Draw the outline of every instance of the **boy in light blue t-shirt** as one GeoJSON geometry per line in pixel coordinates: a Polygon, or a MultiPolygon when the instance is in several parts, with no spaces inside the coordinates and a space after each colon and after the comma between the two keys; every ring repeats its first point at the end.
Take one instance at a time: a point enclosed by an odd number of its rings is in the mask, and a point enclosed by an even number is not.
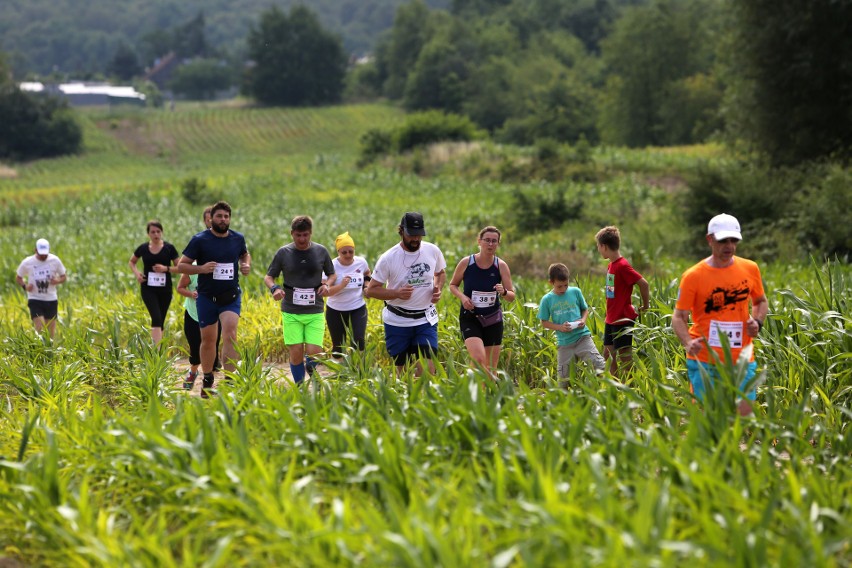
{"type": "Polygon", "coordinates": [[[558,350],[558,374],[561,379],[567,378],[571,362],[575,357],[591,363],[594,367],[596,374],[603,374],[605,367],[605,360],[598,351],[585,324],[588,313],[588,306],[579,288],[569,286],[569,270],[563,263],[551,264],[548,270],[549,280],[552,290],[541,299],[538,315],[544,328],[556,331],[558,350]]]}

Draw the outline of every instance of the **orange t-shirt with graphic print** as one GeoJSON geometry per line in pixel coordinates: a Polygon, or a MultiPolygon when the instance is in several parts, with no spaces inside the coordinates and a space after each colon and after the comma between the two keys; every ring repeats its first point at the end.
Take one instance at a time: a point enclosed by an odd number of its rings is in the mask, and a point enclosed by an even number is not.
{"type": "MultiPolygon", "coordinates": [[[[722,268],[711,267],[705,260],[686,270],[681,278],[676,305],[676,309],[691,312],[693,322],[689,330],[691,338],[703,337],[718,355],[720,360],[724,360],[720,333],[727,335],[733,358],[736,362],[741,350],[753,342],[745,330],[750,314],[750,302],[765,295],[759,268],[755,262],[734,256],[732,265],[722,268]]],[[[696,357],[688,356],[703,362],[714,363],[705,344],[696,357]]],[[[749,361],[754,360],[753,352],[749,361]]]]}

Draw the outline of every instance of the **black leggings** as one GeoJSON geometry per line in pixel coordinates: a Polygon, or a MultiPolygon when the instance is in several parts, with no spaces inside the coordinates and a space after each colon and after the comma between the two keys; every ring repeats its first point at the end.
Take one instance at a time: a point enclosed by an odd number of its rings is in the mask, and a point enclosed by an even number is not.
{"type": "Polygon", "coordinates": [[[169,286],[161,289],[144,286],[140,288],[142,299],[151,317],[151,328],[163,328],[167,312],[172,299],[172,290],[169,286]]]}
{"type": "Polygon", "coordinates": [[[201,361],[200,356],[201,337],[200,328],[198,322],[191,317],[188,312],[185,312],[184,317],[184,332],[189,348],[189,361],[191,365],[199,365],[201,361]]]}
{"type": "Polygon", "coordinates": [[[326,322],[332,341],[332,353],[337,356],[342,355],[342,348],[347,330],[350,330],[352,335],[350,345],[362,351],[365,349],[365,343],[366,327],[368,318],[366,305],[354,310],[348,311],[338,311],[326,306],[326,322]]]}
{"type": "MultiPolygon", "coordinates": [[[[201,340],[201,335],[199,323],[191,317],[187,311],[184,315],[184,332],[189,348],[189,361],[191,365],[199,365],[201,362],[200,354],[201,340]]],[[[218,332],[216,346],[216,355],[214,365],[214,369],[221,369],[219,358],[219,348],[221,337],[221,324],[217,324],[218,328],[218,332]]]]}

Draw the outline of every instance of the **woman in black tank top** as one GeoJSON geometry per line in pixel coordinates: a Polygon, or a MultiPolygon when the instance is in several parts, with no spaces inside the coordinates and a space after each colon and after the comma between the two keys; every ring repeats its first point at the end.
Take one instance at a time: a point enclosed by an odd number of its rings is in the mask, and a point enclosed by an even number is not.
{"type": "Polygon", "coordinates": [[[459,320],[466,347],[474,363],[488,372],[495,379],[502,341],[503,327],[501,302],[511,302],[516,298],[508,265],[495,255],[500,242],[501,234],[497,227],[487,226],[479,232],[478,243],[480,252],[464,258],[458,263],[449,285],[450,292],[459,299],[461,303],[459,320]],[[463,284],[463,291],[458,287],[463,284]]]}

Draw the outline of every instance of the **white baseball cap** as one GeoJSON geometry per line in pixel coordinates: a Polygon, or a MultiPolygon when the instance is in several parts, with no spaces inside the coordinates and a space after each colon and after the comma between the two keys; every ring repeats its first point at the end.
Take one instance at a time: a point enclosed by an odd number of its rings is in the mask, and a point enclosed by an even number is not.
{"type": "Polygon", "coordinates": [[[736,218],[727,214],[719,214],[711,219],[708,225],[708,235],[712,235],[717,241],[732,237],[742,241],[742,236],[740,230],[740,224],[736,218]]]}
{"type": "Polygon", "coordinates": [[[49,242],[45,239],[42,238],[37,240],[36,245],[36,250],[38,254],[48,254],[50,250],[49,242]]]}

